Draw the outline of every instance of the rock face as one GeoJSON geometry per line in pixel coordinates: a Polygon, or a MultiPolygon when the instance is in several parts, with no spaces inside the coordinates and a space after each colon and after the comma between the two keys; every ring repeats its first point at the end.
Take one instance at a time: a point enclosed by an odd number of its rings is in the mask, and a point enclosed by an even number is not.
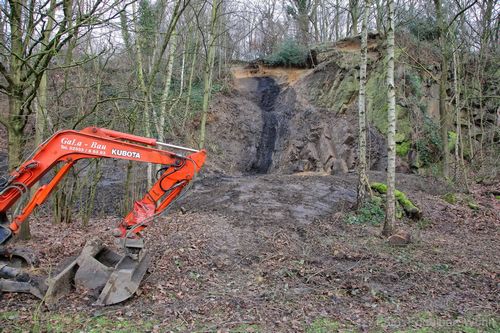
{"type": "MultiPolygon", "coordinates": [[[[213,102],[212,122],[208,125],[209,141],[218,148],[217,152],[232,166],[229,172],[246,173],[291,173],[311,171],[333,174],[345,173],[355,169],[357,162],[358,122],[357,116],[359,85],[359,39],[353,38],[339,42],[324,50],[320,50],[320,64],[310,70],[304,70],[298,75],[297,70],[283,68],[270,71],[261,67],[256,75],[254,67],[246,69],[245,75],[235,75],[235,90],[229,98],[213,102]]],[[[438,148],[432,138],[436,133],[438,96],[437,87],[427,72],[419,72],[401,62],[396,69],[397,91],[397,131],[396,136],[397,172],[410,173],[434,163],[433,156],[439,156],[438,148]]],[[[368,161],[370,170],[384,171],[386,166],[387,97],[383,43],[378,35],[371,35],[369,40],[367,94],[367,119],[369,126],[367,139],[368,161]]],[[[434,72],[431,62],[429,71],[434,72]]]]}
{"type": "Polygon", "coordinates": [[[276,143],[278,127],[278,121],[275,109],[276,100],[280,92],[280,88],[274,80],[268,77],[263,77],[258,80],[257,94],[260,96],[259,106],[261,110],[263,124],[259,142],[257,148],[256,159],[251,167],[251,171],[258,173],[267,173],[271,166],[276,143]]]}
{"type": "MultiPolygon", "coordinates": [[[[238,89],[230,99],[214,103],[215,108],[208,124],[208,145],[216,145],[218,153],[217,158],[222,158],[232,166],[232,172],[241,173],[282,173],[286,174],[309,171],[333,174],[345,173],[355,168],[357,152],[357,128],[356,107],[350,102],[342,107],[346,113],[336,113],[325,107],[317,107],[308,101],[308,81],[300,81],[294,86],[280,85],[271,77],[255,77],[236,80],[238,89]]],[[[381,170],[385,167],[385,141],[375,128],[369,128],[369,141],[370,165],[372,169],[381,170]]],[[[217,168],[228,170],[225,166],[217,162],[217,168]]]]}

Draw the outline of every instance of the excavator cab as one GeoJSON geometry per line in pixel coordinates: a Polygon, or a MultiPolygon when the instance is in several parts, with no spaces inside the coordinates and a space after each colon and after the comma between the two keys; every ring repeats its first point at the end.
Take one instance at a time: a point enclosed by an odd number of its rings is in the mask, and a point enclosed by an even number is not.
{"type": "Polygon", "coordinates": [[[42,299],[50,306],[56,304],[63,295],[75,288],[90,291],[97,296],[95,305],[109,305],[124,301],[136,292],[151,262],[151,258],[144,244],[141,233],[150,224],[173,204],[189,186],[205,162],[207,152],[159,142],[154,139],[142,137],[101,128],[90,127],[79,131],[61,131],[56,133],[37,149],[30,158],[10,174],[0,186],[0,292],[28,292],[42,299]],[[80,254],[73,258],[54,274],[50,276],[32,276],[26,273],[25,268],[35,266],[37,261],[23,250],[4,247],[19,231],[21,225],[36,207],[42,204],[52,192],[60,181],[79,159],[110,158],[157,164],[161,166],[157,174],[157,180],[150,190],[139,200],[134,203],[132,211],[121,221],[113,232],[121,251],[113,250],[97,238],[89,239],[80,254]],[[29,189],[57,164],[61,166],[49,182],[40,186],[17,215],[10,222],[7,217],[7,212],[21,197],[29,194],[29,189]],[[167,148],[177,151],[176,153],[163,149],[167,148]]]}
{"type": "Polygon", "coordinates": [[[2,225],[0,225],[0,244],[2,244],[6,242],[12,235],[12,232],[9,228],[2,225]]]}
{"type": "Polygon", "coordinates": [[[7,213],[2,212],[1,214],[0,212],[0,245],[5,243],[12,235],[12,231],[9,229],[7,224],[6,224],[8,221],[6,214],[7,213]]]}

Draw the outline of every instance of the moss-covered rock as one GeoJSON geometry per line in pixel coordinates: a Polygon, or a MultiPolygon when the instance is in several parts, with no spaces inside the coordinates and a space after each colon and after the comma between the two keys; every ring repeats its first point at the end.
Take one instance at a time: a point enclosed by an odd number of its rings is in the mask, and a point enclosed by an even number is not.
{"type": "MultiPolygon", "coordinates": [[[[402,207],[407,215],[412,218],[419,219],[421,218],[422,214],[419,208],[414,205],[407,197],[406,194],[398,190],[395,190],[395,197],[397,201],[402,207]]],[[[379,193],[383,194],[387,194],[387,185],[382,183],[372,183],[371,188],[379,193]]]]}
{"type": "Polygon", "coordinates": [[[322,96],[320,102],[323,105],[329,108],[336,113],[340,113],[344,112],[347,107],[351,102],[355,97],[356,99],[359,89],[359,83],[356,75],[356,71],[352,70],[347,73],[338,76],[333,83],[327,93],[322,96]]]}

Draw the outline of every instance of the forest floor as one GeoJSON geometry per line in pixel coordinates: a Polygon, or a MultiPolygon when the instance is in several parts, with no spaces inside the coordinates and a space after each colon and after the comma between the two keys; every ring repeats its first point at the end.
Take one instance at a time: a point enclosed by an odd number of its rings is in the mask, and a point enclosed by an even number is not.
{"type": "MultiPolygon", "coordinates": [[[[409,193],[410,198],[424,211],[421,221],[401,220],[398,226],[412,233],[412,243],[405,247],[393,247],[379,237],[380,225],[349,223],[348,217],[355,199],[356,175],[335,176],[316,173],[304,173],[292,175],[267,175],[233,176],[214,174],[202,176],[182,203],[183,213],[178,207],[156,222],[146,233],[148,246],[154,254],[154,262],[137,295],[121,304],[102,308],[92,306],[93,297],[80,290],[65,297],[55,309],[49,310],[35,297],[24,294],[2,294],[0,311],[0,332],[7,332],[169,332],[459,332],[497,332],[499,328],[498,305],[500,300],[498,288],[500,204],[491,192],[494,186],[477,188],[469,195],[456,194],[456,203],[451,204],[442,199],[450,188],[434,180],[408,175],[398,175],[398,188],[409,193]]],[[[40,253],[41,265],[46,271],[68,256],[78,253],[87,239],[94,237],[96,229],[102,234],[112,229],[117,220],[95,219],[85,228],[78,223],[52,226],[46,217],[32,220],[33,239],[25,245],[40,253]]],[[[372,180],[382,180],[383,173],[372,173],[372,180]]]]}
{"type": "MultiPolygon", "coordinates": [[[[165,216],[158,219],[145,233],[147,246],[154,255],[153,262],[137,294],[121,304],[105,307],[92,306],[95,296],[83,290],[74,290],[51,310],[30,294],[0,294],[0,332],[364,332],[498,332],[500,328],[499,304],[500,202],[497,197],[500,184],[473,186],[470,194],[459,193],[450,186],[435,179],[406,174],[397,174],[398,186],[424,213],[419,221],[400,219],[397,227],[408,231],[412,237],[411,243],[403,247],[393,247],[380,237],[379,211],[366,211],[363,224],[353,217],[357,180],[355,173],[333,175],[317,172],[255,174],[252,168],[259,145],[258,139],[265,117],[261,117],[262,100],[252,102],[259,83],[272,74],[280,85],[293,84],[307,70],[249,73],[237,68],[234,77],[264,76],[254,82],[239,79],[240,91],[253,87],[247,94],[228,97],[226,102],[217,104],[219,127],[212,128],[216,142],[224,150],[209,161],[187,196],[165,216]]],[[[95,218],[85,227],[78,221],[63,225],[52,225],[41,209],[31,221],[32,240],[17,245],[29,247],[40,254],[40,268],[32,273],[49,273],[67,257],[78,254],[87,240],[99,236],[112,247],[111,232],[119,218],[95,218]]],[[[384,181],[385,172],[371,172],[370,181],[384,181]]],[[[267,148],[275,152],[274,142],[267,148]]],[[[113,198],[106,191],[105,200],[113,198]]]]}

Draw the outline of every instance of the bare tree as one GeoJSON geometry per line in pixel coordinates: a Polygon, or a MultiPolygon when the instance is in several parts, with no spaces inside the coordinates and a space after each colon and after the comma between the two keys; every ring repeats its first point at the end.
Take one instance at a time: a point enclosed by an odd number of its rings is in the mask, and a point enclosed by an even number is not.
{"type": "Polygon", "coordinates": [[[359,96],[358,118],[359,126],[359,137],[358,148],[359,154],[358,161],[358,177],[357,202],[358,208],[364,200],[367,193],[370,194],[370,187],[367,172],[366,145],[367,128],[366,119],[366,91],[367,69],[367,53],[368,49],[367,44],[368,26],[367,28],[368,15],[370,7],[370,0],[365,0],[365,6],[362,24],[361,43],[361,56],[360,73],[359,96]]]}
{"type": "Polygon", "coordinates": [[[385,222],[384,220],[382,233],[384,236],[388,236],[392,234],[393,228],[395,221],[395,175],[396,147],[395,143],[396,123],[394,72],[394,0],[388,0],[388,20],[387,43],[387,76],[388,98],[388,120],[387,143],[388,149],[387,153],[388,157],[387,174],[386,212],[385,222]]]}
{"type": "Polygon", "coordinates": [[[208,45],[205,43],[206,55],[206,60],[204,68],[204,79],[203,106],[200,132],[199,147],[203,149],[205,142],[205,135],[207,115],[208,111],[212,88],[213,70],[215,60],[215,56],[217,36],[217,25],[220,11],[222,10],[223,0],[213,0],[212,4],[210,24],[210,34],[208,40],[208,45]]]}

